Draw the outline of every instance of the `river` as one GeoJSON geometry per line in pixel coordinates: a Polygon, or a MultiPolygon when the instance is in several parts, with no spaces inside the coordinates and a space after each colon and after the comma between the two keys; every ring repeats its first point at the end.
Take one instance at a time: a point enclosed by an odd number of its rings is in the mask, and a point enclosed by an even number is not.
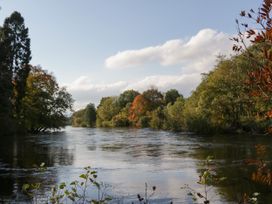
{"type": "MultiPolygon", "coordinates": [[[[145,195],[145,183],[147,183],[150,195],[152,186],[156,186],[155,194],[151,198],[151,203],[194,203],[187,190],[180,188],[187,184],[198,192],[203,192],[203,186],[197,183],[201,169],[205,168],[205,160],[209,155],[214,157],[214,168],[218,175],[226,177],[224,184],[219,184],[211,187],[208,195],[212,203],[236,203],[242,198],[244,193],[250,195],[255,192],[261,193],[259,199],[267,203],[272,203],[271,187],[252,182],[250,178],[256,167],[244,163],[250,159],[259,159],[260,155],[269,164],[272,157],[271,146],[272,138],[268,136],[229,135],[205,136],[182,133],[177,133],[162,131],[156,131],[148,129],[120,129],[78,128],[67,127],[60,132],[36,135],[5,137],[0,144],[0,202],[9,203],[27,203],[31,201],[21,192],[23,183],[41,182],[42,186],[38,193],[41,200],[46,199],[52,186],[63,181],[68,182],[78,178],[85,166],[90,166],[98,171],[98,180],[103,183],[103,192],[112,196],[112,203],[137,203],[137,194],[145,195]],[[37,171],[35,165],[40,165],[43,161],[47,168],[44,172],[37,171]],[[257,147],[262,147],[262,155],[257,147]]],[[[96,192],[89,192],[90,196],[96,196],[96,192]]]]}

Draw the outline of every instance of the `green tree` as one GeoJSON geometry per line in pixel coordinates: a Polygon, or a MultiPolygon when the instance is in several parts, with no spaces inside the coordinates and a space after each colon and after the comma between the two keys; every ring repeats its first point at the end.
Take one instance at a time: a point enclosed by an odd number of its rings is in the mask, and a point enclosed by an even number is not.
{"type": "Polygon", "coordinates": [[[24,125],[27,130],[35,133],[52,129],[58,129],[66,125],[67,118],[65,114],[67,110],[72,110],[73,99],[69,93],[64,88],[60,88],[55,79],[52,75],[43,70],[39,67],[32,67],[28,79],[27,77],[26,94],[22,101],[23,112],[24,118],[24,125]]]}
{"type": "Polygon", "coordinates": [[[112,127],[112,118],[119,113],[120,109],[117,105],[117,97],[105,97],[103,98],[102,98],[98,107],[97,108],[97,118],[96,125],[99,127],[112,127]]]}
{"type": "Polygon", "coordinates": [[[11,16],[5,19],[2,29],[3,34],[2,43],[6,58],[5,63],[6,68],[9,73],[8,75],[10,82],[11,80],[14,87],[13,96],[11,97],[14,104],[14,115],[19,121],[22,116],[21,107],[21,102],[24,96],[25,96],[26,82],[30,69],[29,63],[31,59],[30,40],[28,36],[28,28],[25,27],[24,23],[24,19],[19,12],[14,11],[11,16]]]}
{"type": "Polygon", "coordinates": [[[91,103],[87,105],[84,112],[84,120],[88,127],[94,127],[96,122],[96,110],[94,104],[91,103]]]}
{"type": "Polygon", "coordinates": [[[165,93],[164,98],[165,104],[172,103],[170,104],[174,104],[176,100],[178,97],[182,97],[176,89],[171,89],[169,90],[165,93]]]}
{"type": "Polygon", "coordinates": [[[150,89],[149,89],[143,92],[142,95],[148,102],[147,105],[147,109],[148,111],[152,111],[159,107],[163,105],[163,97],[162,93],[157,90],[158,89],[152,88],[150,89]]]}
{"type": "Polygon", "coordinates": [[[151,128],[158,129],[162,129],[165,121],[165,115],[162,107],[158,107],[157,109],[151,112],[151,118],[149,124],[151,128]]]}
{"type": "Polygon", "coordinates": [[[71,125],[74,127],[87,127],[87,125],[84,120],[85,113],[85,109],[81,109],[77,111],[72,114],[71,119],[71,125]]]}
{"type": "Polygon", "coordinates": [[[124,91],[119,97],[118,96],[117,103],[120,108],[123,108],[127,106],[127,104],[131,104],[136,96],[140,94],[140,93],[134,90],[128,90],[124,91]]]}
{"type": "Polygon", "coordinates": [[[174,104],[168,103],[168,104],[165,109],[165,117],[166,119],[164,125],[164,129],[166,129],[176,131],[181,131],[185,129],[185,125],[183,112],[184,108],[185,100],[182,98],[184,97],[181,97],[177,98],[174,104]]]}
{"type": "Polygon", "coordinates": [[[7,51],[5,48],[4,35],[3,30],[0,26],[0,94],[0,135],[9,134],[14,130],[12,116],[12,107],[11,98],[13,94],[12,74],[11,68],[10,70],[8,66],[7,55],[7,51]]]}

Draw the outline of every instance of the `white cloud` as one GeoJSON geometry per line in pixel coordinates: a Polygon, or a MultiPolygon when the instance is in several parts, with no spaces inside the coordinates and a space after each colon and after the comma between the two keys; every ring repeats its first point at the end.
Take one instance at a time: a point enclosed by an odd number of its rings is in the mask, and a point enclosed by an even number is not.
{"type": "Polygon", "coordinates": [[[137,50],[128,50],[120,52],[110,57],[105,60],[105,66],[110,69],[120,69],[143,66],[152,63],[158,63],[163,66],[181,65],[185,72],[193,73],[195,71],[206,70],[210,69],[213,65],[215,61],[217,55],[221,54],[225,54],[227,55],[231,53],[231,49],[233,42],[229,41],[230,36],[224,33],[220,32],[210,29],[203,29],[197,33],[197,34],[186,41],[181,39],[170,40],[161,45],[154,46],[141,49],[137,50]]]}
{"type": "Polygon", "coordinates": [[[77,109],[85,107],[89,102],[94,103],[97,105],[102,97],[119,95],[121,90],[128,84],[124,81],[119,81],[112,83],[105,83],[93,84],[91,78],[90,78],[86,76],[82,76],[80,77],[70,84],[66,84],[67,89],[72,95],[75,100],[74,109],[77,110],[77,109]]]}
{"type": "Polygon", "coordinates": [[[144,91],[153,86],[157,88],[161,91],[164,92],[172,88],[176,89],[185,96],[189,96],[191,92],[200,83],[201,79],[201,75],[197,73],[193,73],[195,74],[172,75],[158,75],[148,76],[143,79],[138,81],[134,83],[129,84],[124,90],[130,89],[134,89],[140,91],[144,91]]]}

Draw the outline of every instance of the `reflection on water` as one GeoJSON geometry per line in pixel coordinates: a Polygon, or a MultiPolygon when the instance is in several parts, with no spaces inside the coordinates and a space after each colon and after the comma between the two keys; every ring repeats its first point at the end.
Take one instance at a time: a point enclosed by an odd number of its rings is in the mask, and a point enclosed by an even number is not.
{"type": "MultiPolygon", "coordinates": [[[[137,193],[144,193],[144,183],[157,186],[157,191],[153,199],[157,199],[155,203],[167,203],[170,199],[176,203],[191,203],[190,198],[179,188],[187,183],[194,188],[201,191],[202,187],[197,182],[202,162],[209,155],[213,155],[218,165],[217,173],[228,178],[223,186],[216,186],[211,194],[214,194],[213,203],[221,203],[239,200],[244,192],[262,192],[263,199],[268,203],[272,203],[270,189],[255,183],[249,179],[254,170],[253,167],[247,168],[243,162],[247,159],[257,157],[255,144],[271,144],[272,139],[268,137],[254,137],[232,136],[208,137],[142,129],[88,129],[68,127],[60,133],[25,136],[9,137],[2,139],[0,146],[0,201],[28,201],[21,193],[22,183],[43,182],[42,195],[46,195],[53,184],[63,181],[70,181],[74,179],[80,174],[83,167],[90,165],[97,168],[99,179],[111,187],[106,191],[124,202],[134,200],[137,193]],[[44,161],[49,169],[43,173],[36,172],[34,164],[38,165],[44,161]]],[[[266,160],[271,160],[271,149],[268,145],[266,149],[267,155],[266,160]]]]}

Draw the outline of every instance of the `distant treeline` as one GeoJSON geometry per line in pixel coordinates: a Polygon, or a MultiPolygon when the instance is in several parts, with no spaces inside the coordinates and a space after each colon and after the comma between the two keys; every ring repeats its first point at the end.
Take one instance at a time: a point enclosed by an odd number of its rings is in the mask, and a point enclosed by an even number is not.
{"type": "MultiPolygon", "coordinates": [[[[141,93],[134,90],[127,90],[118,96],[102,98],[97,108],[91,103],[84,109],[75,112],[72,116],[72,125],[78,127],[132,127],[143,128],[148,127],[156,129],[179,131],[189,131],[205,133],[220,132],[266,132],[270,126],[272,120],[266,115],[272,106],[272,101],[259,96],[258,92],[254,84],[250,82],[249,74],[254,72],[258,68],[252,65],[246,54],[242,54],[227,59],[224,57],[218,57],[218,62],[213,71],[202,75],[202,81],[190,97],[185,99],[177,90],[173,89],[163,93],[154,88],[149,89],[141,93]]],[[[261,47],[252,46],[249,50],[257,56],[261,47]]],[[[263,59],[259,58],[260,63],[263,59]]]]}
{"type": "Polygon", "coordinates": [[[28,29],[24,23],[24,19],[19,12],[13,12],[10,17],[6,18],[2,27],[0,25],[0,136],[4,135],[8,135],[16,133],[37,132],[45,131],[51,129],[57,129],[66,125],[67,118],[65,115],[66,110],[71,109],[73,101],[70,94],[63,88],[59,87],[54,77],[46,71],[39,67],[31,66],[30,63],[31,58],[30,39],[28,35],[28,29]]]}

